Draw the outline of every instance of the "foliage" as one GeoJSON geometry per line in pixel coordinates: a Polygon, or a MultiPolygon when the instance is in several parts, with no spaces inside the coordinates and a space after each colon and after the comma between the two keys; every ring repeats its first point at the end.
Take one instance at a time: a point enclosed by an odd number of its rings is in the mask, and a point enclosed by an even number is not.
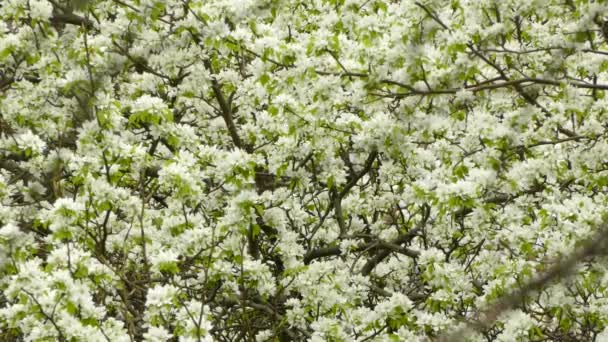
{"type": "MultiPolygon", "coordinates": [[[[550,267],[549,261],[568,254],[606,221],[608,181],[608,42],[608,6],[599,0],[521,1],[235,0],[6,0],[0,6],[0,340],[65,341],[239,341],[413,341],[439,337],[475,318],[475,313],[550,267]]],[[[572,274],[525,296],[515,309],[500,315],[492,325],[467,336],[470,341],[608,340],[607,259],[596,255],[579,263],[572,274]]]]}

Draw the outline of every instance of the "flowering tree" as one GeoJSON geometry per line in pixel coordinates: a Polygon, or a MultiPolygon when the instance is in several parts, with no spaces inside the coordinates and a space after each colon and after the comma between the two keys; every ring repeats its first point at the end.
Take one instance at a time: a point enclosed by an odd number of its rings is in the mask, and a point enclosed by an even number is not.
{"type": "Polygon", "coordinates": [[[608,176],[608,6],[589,0],[531,1],[247,0],[4,0],[0,8],[0,340],[58,341],[299,341],[421,341],[431,339],[485,341],[587,341],[608,339],[608,267],[601,253],[606,235],[608,176]]]}

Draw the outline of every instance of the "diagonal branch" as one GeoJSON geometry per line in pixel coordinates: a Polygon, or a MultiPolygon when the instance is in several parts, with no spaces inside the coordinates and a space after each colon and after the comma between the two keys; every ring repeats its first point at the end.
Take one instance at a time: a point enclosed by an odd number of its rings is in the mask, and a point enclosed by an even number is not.
{"type": "Polygon", "coordinates": [[[493,324],[500,314],[513,308],[520,304],[525,297],[531,293],[542,289],[554,280],[571,275],[576,265],[586,258],[599,255],[606,254],[608,231],[608,226],[604,225],[596,234],[586,241],[568,257],[554,260],[553,265],[544,273],[499,299],[484,310],[478,311],[470,321],[465,322],[466,326],[440,338],[439,341],[463,341],[470,330],[481,330],[490,328],[493,324]]]}
{"type": "Polygon", "coordinates": [[[331,192],[333,200],[334,213],[340,229],[340,237],[345,236],[347,228],[343,218],[341,202],[342,200],[348,193],[364,175],[370,172],[374,162],[378,155],[377,150],[373,150],[368,157],[362,170],[358,173],[354,174],[341,191],[338,193],[336,188],[332,188],[331,192]]]}
{"type": "Polygon", "coordinates": [[[47,320],[53,325],[58,334],[58,341],[67,341],[65,336],[61,329],[57,323],[55,317],[55,311],[64,294],[62,294],[60,299],[56,302],[53,309],[51,313],[49,314],[44,311],[43,307],[33,294],[22,287],[21,291],[27,294],[32,300],[36,305],[38,307],[39,311],[45,318],[47,320]]]}
{"type": "Polygon", "coordinates": [[[445,29],[449,31],[450,29],[447,25],[442,22],[436,14],[424,5],[419,2],[415,2],[415,6],[416,5],[425,11],[429,17],[430,17],[441,26],[445,29]]]}
{"type": "Polygon", "coordinates": [[[214,95],[220,107],[221,113],[220,113],[226,125],[232,140],[235,146],[241,149],[244,149],[248,152],[252,152],[251,147],[244,145],[239,137],[237,129],[233,119],[233,112],[231,107],[229,103],[226,99],[221,89],[221,85],[215,77],[215,73],[212,67],[210,59],[205,59],[204,62],[205,67],[212,75],[211,82],[214,95]]]}
{"type": "MultiPolygon", "coordinates": [[[[424,204],[423,209],[422,218],[416,227],[408,232],[397,237],[397,238],[391,242],[396,245],[401,245],[410,242],[418,233],[426,224],[430,216],[430,207],[424,204]]],[[[361,268],[361,274],[365,276],[369,275],[374,268],[387,257],[391,254],[392,250],[387,248],[383,249],[379,249],[376,255],[369,259],[365,265],[361,268]]]]}
{"type": "Polygon", "coordinates": [[[370,153],[370,154],[366,160],[365,164],[362,170],[353,177],[347,183],[338,196],[342,198],[351,190],[362,177],[370,172],[374,162],[378,155],[378,152],[375,150],[370,153]]]}

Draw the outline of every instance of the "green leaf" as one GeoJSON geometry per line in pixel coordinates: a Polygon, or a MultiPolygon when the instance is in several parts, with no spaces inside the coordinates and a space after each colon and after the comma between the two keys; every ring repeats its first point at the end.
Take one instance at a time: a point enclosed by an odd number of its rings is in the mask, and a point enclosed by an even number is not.
{"type": "Polygon", "coordinates": [[[500,170],[502,164],[501,161],[493,157],[488,157],[487,161],[488,161],[493,170],[497,171],[500,170]]]}
{"type": "Polygon", "coordinates": [[[469,171],[468,167],[467,167],[462,163],[453,169],[453,173],[457,178],[462,179],[466,177],[464,176],[467,176],[469,171]]]}
{"type": "Polygon", "coordinates": [[[252,224],[251,229],[251,233],[253,238],[256,238],[260,233],[260,226],[257,224],[252,224]]]}
{"type": "Polygon", "coordinates": [[[168,144],[173,147],[176,148],[178,147],[180,142],[179,137],[178,137],[174,135],[169,135],[166,139],[168,144]]]}
{"type": "Polygon", "coordinates": [[[279,112],[279,109],[275,106],[269,106],[268,111],[272,116],[276,116],[279,112]]]}
{"type": "Polygon", "coordinates": [[[265,206],[262,204],[255,204],[254,207],[256,211],[256,213],[260,216],[264,215],[265,210],[265,206]]]}
{"type": "Polygon", "coordinates": [[[58,230],[53,234],[53,237],[57,240],[63,241],[64,240],[71,240],[72,238],[72,233],[66,228],[62,228],[58,230]]]}
{"type": "Polygon", "coordinates": [[[270,80],[270,76],[269,75],[265,73],[264,75],[263,73],[259,80],[262,85],[266,85],[270,80]]]}
{"type": "Polygon", "coordinates": [[[2,60],[11,55],[11,54],[13,50],[11,46],[0,51],[0,60],[2,60]]]}
{"type": "Polygon", "coordinates": [[[460,121],[464,121],[464,120],[466,117],[466,112],[463,110],[459,110],[457,111],[451,113],[453,114],[449,115],[454,119],[460,121]]]}
{"type": "Polygon", "coordinates": [[[168,261],[170,262],[163,262],[159,264],[159,270],[162,272],[166,272],[171,274],[175,274],[179,273],[179,268],[176,262],[172,261],[168,261]]]}
{"type": "Polygon", "coordinates": [[[81,264],[80,263],[77,267],[76,271],[74,273],[74,277],[77,279],[81,279],[87,277],[88,273],[88,268],[85,266],[81,264]]]}
{"type": "Polygon", "coordinates": [[[82,320],[80,321],[84,324],[82,325],[89,326],[97,327],[99,326],[99,322],[95,318],[91,317],[87,318],[80,319],[82,320]]]}
{"type": "Polygon", "coordinates": [[[334,184],[335,179],[333,175],[331,176],[327,179],[327,185],[328,189],[332,189],[334,184]]]}
{"type": "Polygon", "coordinates": [[[66,306],[66,310],[69,314],[74,315],[76,315],[78,312],[78,308],[75,304],[70,301],[67,301],[66,306]]]}

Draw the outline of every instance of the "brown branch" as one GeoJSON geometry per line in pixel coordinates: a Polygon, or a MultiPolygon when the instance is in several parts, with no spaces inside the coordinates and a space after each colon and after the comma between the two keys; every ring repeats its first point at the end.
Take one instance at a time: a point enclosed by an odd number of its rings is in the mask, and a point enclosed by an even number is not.
{"type": "MultiPolygon", "coordinates": [[[[354,252],[373,251],[371,250],[381,249],[402,254],[416,259],[420,254],[420,252],[399,245],[394,242],[379,241],[368,242],[357,245],[351,250],[354,252]]],[[[305,254],[303,262],[308,265],[311,262],[316,259],[324,257],[341,255],[344,253],[339,246],[335,246],[331,247],[322,247],[311,251],[305,254]]]]}
{"type": "Polygon", "coordinates": [[[356,72],[331,72],[320,70],[315,70],[315,73],[325,76],[332,76],[347,77],[351,77],[368,78],[369,76],[368,74],[356,72]]]}
{"type": "Polygon", "coordinates": [[[63,293],[60,299],[59,297],[58,302],[56,302],[51,314],[50,315],[45,312],[41,304],[35,297],[31,292],[22,288],[21,291],[27,294],[38,307],[40,312],[45,318],[47,320],[53,325],[58,334],[58,341],[66,341],[66,337],[58,325],[54,317],[55,315],[55,311],[57,306],[63,297],[64,295],[63,293]]]}
{"type": "Polygon", "coordinates": [[[73,25],[86,27],[88,29],[94,29],[94,23],[88,19],[71,13],[64,13],[54,12],[50,20],[54,24],[69,24],[73,25]]]}
{"type": "MultiPolygon", "coordinates": [[[[524,195],[532,195],[545,190],[546,186],[543,184],[537,183],[531,187],[513,195],[503,194],[505,193],[499,193],[491,197],[484,198],[480,198],[481,202],[486,204],[490,204],[503,205],[515,199],[524,195]]],[[[453,214],[455,218],[462,218],[467,215],[473,212],[473,208],[465,207],[455,211],[453,214]]]]}
{"type": "MultiPolygon", "coordinates": [[[[384,249],[379,249],[379,252],[370,259],[366,263],[361,270],[361,275],[369,275],[374,268],[387,257],[388,257],[393,250],[386,248],[384,249]]],[[[419,226],[410,231],[406,234],[399,237],[392,242],[393,245],[399,245],[408,242],[416,236],[422,225],[419,226]]],[[[416,258],[418,255],[416,253],[416,258]]]]}
{"type": "Polygon", "coordinates": [[[418,2],[415,2],[415,6],[416,5],[424,10],[427,14],[430,17],[441,26],[445,29],[450,31],[449,27],[442,22],[437,15],[432,12],[432,11],[422,4],[418,2]]]}
{"type": "Polygon", "coordinates": [[[146,72],[168,81],[170,83],[177,81],[170,77],[159,72],[155,70],[148,65],[148,61],[142,57],[135,57],[129,53],[128,47],[123,47],[117,42],[113,41],[113,45],[117,48],[111,50],[111,51],[127,58],[133,65],[138,72],[146,72]]]}
{"type": "Polygon", "coordinates": [[[345,236],[347,228],[343,218],[341,202],[342,200],[361,178],[370,171],[372,167],[374,162],[378,155],[378,151],[374,150],[369,155],[362,170],[351,177],[340,193],[338,193],[336,188],[330,189],[333,200],[334,214],[339,226],[340,232],[340,237],[345,236]]]}
{"type": "MultiPolygon", "coordinates": [[[[470,86],[462,88],[451,88],[435,90],[422,90],[416,89],[408,85],[403,84],[399,82],[387,80],[382,81],[382,83],[396,85],[411,91],[408,93],[388,93],[384,96],[391,97],[402,97],[414,95],[430,95],[453,94],[463,90],[474,92],[497,89],[514,86],[518,86],[525,83],[540,84],[558,86],[562,84],[561,82],[555,80],[551,80],[535,78],[523,78],[521,79],[511,80],[502,82],[475,86],[470,86]]],[[[568,84],[576,88],[603,90],[608,90],[608,85],[604,84],[591,84],[580,82],[572,82],[568,84]]]]}
{"type": "Polygon", "coordinates": [[[26,181],[35,180],[42,184],[44,183],[43,181],[33,175],[30,171],[23,168],[16,162],[12,160],[9,160],[5,155],[4,159],[0,159],[0,169],[4,169],[14,174],[14,178],[26,181]]]}
{"type": "Polygon", "coordinates": [[[608,55],[608,51],[604,51],[589,49],[583,49],[582,51],[584,52],[591,53],[595,54],[608,55]]]}
{"type": "Polygon", "coordinates": [[[361,178],[371,170],[373,163],[378,155],[378,152],[375,150],[371,152],[366,161],[363,169],[350,180],[345,186],[339,194],[339,197],[342,198],[352,189],[361,178]]]}
{"type": "Polygon", "coordinates": [[[245,149],[246,151],[251,152],[251,147],[243,145],[238,133],[236,126],[233,119],[233,113],[232,109],[230,105],[226,100],[224,95],[221,89],[221,85],[215,77],[215,73],[212,67],[211,63],[209,59],[205,59],[204,62],[205,67],[212,75],[211,83],[213,92],[216,99],[220,107],[221,113],[220,113],[226,125],[232,140],[235,146],[241,149],[245,149]]]}
{"type": "Polygon", "coordinates": [[[6,87],[7,88],[10,87],[11,84],[15,81],[14,77],[4,77],[0,79],[0,91],[4,91],[6,87]]]}
{"type": "Polygon", "coordinates": [[[547,271],[506,295],[500,298],[484,310],[477,312],[471,320],[467,321],[465,327],[459,329],[440,338],[439,341],[459,341],[464,340],[467,334],[471,329],[476,330],[480,330],[489,329],[497,318],[504,312],[509,310],[520,304],[526,296],[543,288],[553,281],[571,275],[576,265],[584,259],[589,257],[606,254],[606,240],[608,236],[608,226],[604,225],[594,236],[584,242],[582,246],[576,250],[566,258],[560,258],[551,262],[552,266],[547,271]]]}
{"type": "MultiPolygon", "coordinates": [[[[422,219],[414,229],[412,229],[406,233],[399,236],[391,242],[396,245],[401,245],[410,242],[416,235],[417,237],[419,231],[423,229],[430,216],[430,208],[426,204],[423,208],[422,219]]],[[[369,275],[374,268],[387,257],[389,256],[392,251],[387,248],[385,249],[379,249],[378,253],[368,260],[366,264],[361,268],[361,274],[365,276],[369,275]]]]}

